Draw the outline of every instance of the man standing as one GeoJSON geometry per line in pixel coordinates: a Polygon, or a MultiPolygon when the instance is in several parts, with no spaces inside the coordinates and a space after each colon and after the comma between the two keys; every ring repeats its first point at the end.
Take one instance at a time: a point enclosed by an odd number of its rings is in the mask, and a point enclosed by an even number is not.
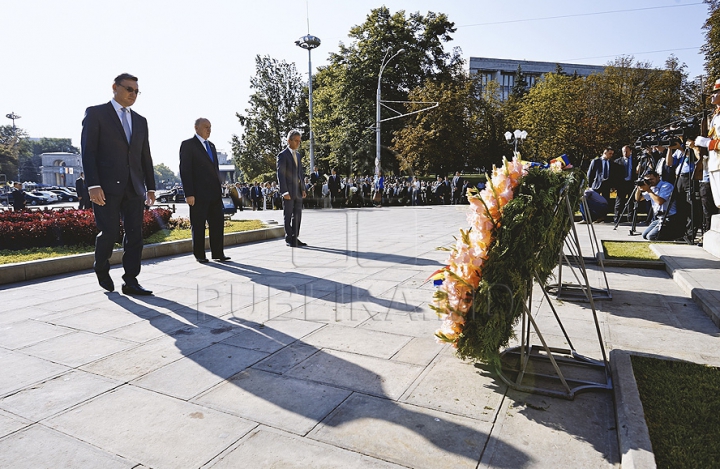
{"type": "MultiPolygon", "coordinates": [[[[625,205],[628,201],[631,194],[634,188],[634,182],[637,176],[635,167],[636,163],[633,158],[631,147],[627,145],[622,148],[622,156],[615,161],[619,168],[619,176],[616,185],[616,198],[614,210],[614,223],[618,223],[621,214],[625,205]]],[[[628,220],[632,215],[631,210],[628,213],[628,220]]]]}
{"type": "Polygon", "coordinates": [[[587,175],[590,186],[590,188],[599,193],[607,201],[609,201],[611,186],[612,186],[611,171],[611,163],[614,150],[610,147],[606,147],[601,156],[592,160],[589,167],[587,175]]]}
{"type": "Polygon", "coordinates": [[[87,171],[86,184],[93,207],[97,227],[100,232],[96,238],[94,269],[101,287],[109,291],[114,291],[114,284],[109,274],[109,260],[119,235],[120,220],[122,220],[125,233],[123,241],[124,252],[122,260],[124,270],[122,292],[129,295],[152,295],[151,291],[140,287],[137,278],[140,272],[143,245],[142,230],[144,207],[155,202],[155,185],[153,164],[150,152],[146,119],[130,109],[140,92],[137,86],[138,79],[130,74],[124,73],[115,78],[112,87],[114,98],[108,103],[87,108],[83,122],[81,140],[83,169],[87,171]]]}
{"type": "Polygon", "coordinates": [[[24,210],[25,206],[25,194],[22,188],[22,184],[19,182],[15,182],[13,186],[14,188],[12,195],[12,203],[14,211],[18,212],[24,210]]]}
{"type": "Polygon", "coordinates": [[[302,202],[306,195],[303,185],[303,172],[300,157],[297,152],[301,142],[301,133],[297,130],[290,130],[287,136],[287,147],[277,155],[276,165],[279,190],[283,198],[285,237],[286,245],[292,247],[308,245],[298,239],[302,214],[302,202]]]}
{"type": "Polygon", "coordinates": [[[317,164],[310,176],[310,181],[312,189],[312,204],[314,208],[320,208],[319,202],[321,199],[322,181],[320,175],[317,164]]]}
{"type": "Polygon", "coordinates": [[[339,203],[338,198],[341,186],[339,177],[336,172],[336,168],[331,168],[331,175],[328,180],[328,188],[330,196],[331,206],[333,208],[337,208],[339,203]]]}
{"type": "Polygon", "coordinates": [[[452,205],[456,205],[460,204],[462,187],[463,185],[463,180],[460,175],[460,171],[456,171],[455,175],[452,181],[452,205]]]}
{"type": "Polygon", "coordinates": [[[75,185],[79,203],[78,210],[87,209],[91,208],[88,192],[84,177],[84,172],[80,172],[80,177],[76,180],[75,185]]]}
{"type": "Polygon", "coordinates": [[[255,182],[254,186],[252,186],[250,193],[251,198],[252,202],[253,211],[262,209],[262,200],[263,196],[262,193],[262,189],[259,182],[255,182]]]}
{"type": "Polygon", "coordinates": [[[211,132],[211,122],[205,118],[200,118],[195,121],[195,136],[182,142],[180,149],[180,173],[187,203],[190,208],[190,215],[193,251],[197,262],[204,263],[208,262],[205,252],[205,226],[207,221],[209,236],[212,259],[223,262],[231,259],[223,252],[223,228],[222,179],[219,172],[218,160],[215,145],[208,140],[211,132]]]}

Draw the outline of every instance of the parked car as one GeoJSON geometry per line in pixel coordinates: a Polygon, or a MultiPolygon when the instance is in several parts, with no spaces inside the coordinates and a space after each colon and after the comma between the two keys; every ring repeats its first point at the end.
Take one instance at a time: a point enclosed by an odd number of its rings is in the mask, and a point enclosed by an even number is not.
{"type": "MultiPolygon", "coordinates": [[[[39,205],[46,205],[51,203],[48,196],[36,193],[26,192],[25,195],[26,205],[30,205],[34,206],[39,205]]],[[[57,202],[57,196],[53,195],[57,202]]]]}
{"type": "Polygon", "coordinates": [[[52,189],[48,192],[51,192],[57,195],[61,201],[75,202],[79,199],[76,193],[72,192],[62,189],[52,189]]]}
{"type": "Polygon", "coordinates": [[[181,188],[175,188],[168,191],[160,192],[156,194],[156,200],[161,203],[174,202],[185,202],[185,197],[184,190],[181,188]]]}
{"type": "Polygon", "coordinates": [[[35,191],[31,192],[35,195],[38,195],[43,196],[47,199],[48,203],[55,203],[61,201],[60,197],[56,194],[48,190],[43,190],[41,191],[35,191]]]}

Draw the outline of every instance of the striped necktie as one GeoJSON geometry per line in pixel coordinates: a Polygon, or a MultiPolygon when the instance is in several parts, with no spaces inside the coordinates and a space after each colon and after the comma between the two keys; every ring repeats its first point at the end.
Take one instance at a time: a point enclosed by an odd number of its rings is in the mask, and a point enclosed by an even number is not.
{"type": "Polygon", "coordinates": [[[122,109],[121,107],[122,113],[122,124],[128,143],[130,143],[131,137],[131,132],[128,117],[129,110],[127,108],[123,107],[122,109]]]}

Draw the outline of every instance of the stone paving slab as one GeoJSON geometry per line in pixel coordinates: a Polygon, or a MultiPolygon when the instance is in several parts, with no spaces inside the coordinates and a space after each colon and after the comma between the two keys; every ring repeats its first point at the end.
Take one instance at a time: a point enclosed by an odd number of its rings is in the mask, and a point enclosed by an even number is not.
{"type": "Polygon", "coordinates": [[[0,408],[35,422],[42,420],[119,386],[119,382],[78,370],[74,370],[23,390],[0,400],[0,408]]]}
{"type": "Polygon", "coordinates": [[[0,346],[10,349],[17,349],[38,343],[48,339],[74,332],[70,329],[49,324],[36,320],[24,320],[24,321],[7,324],[0,326],[0,346]]]}
{"type": "Polygon", "coordinates": [[[358,394],[354,394],[335,411],[317,428],[310,433],[309,437],[340,447],[399,464],[417,468],[439,469],[444,468],[475,468],[491,431],[491,424],[405,404],[399,404],[390,400],[358,394]]]}
{"type": "Polygon", "coordinates": [[[388,359],[394,355],[409,342],[410,337],[357,328],[347,329],[341,326],[328,325],[303,339],[305,343],[315,347],[335,350],[388,359]]]}
{"type": "Polygon", "coordinates": [[[7,395],[44,380],[63,373],[69,369],[68,367],[35,357],[27,355],[18,351],[11,351],[0,348],[0,363],[2,363],[2,373],[0,373],[0,397],[7,395]]]}
{"type": "Polygon", "coordinates": [[[137,467],[134,462],[97,448],[97,447],[41,425],[37,424],[22,431],[0,440],[0,467],[19,469],[58,468],[88,468],[92,467],[112,469],[127,469],[137,467]]]}
{"type": "Polygon", "coordinates": [[[76,332],[46,340],[37,344],[21,349],[23,353],[72,367],[78,367],[98,360],[121,351],[134,347],[135,344],[108,337],[104,337],[83,332],[76,332]]]}
{"type": "Polygon", "coordinates": [[[419,366],[350,353],[326,349],[302,362],[289,371],[284,375],[300,379],[320,382],[381,397],[386,397],[397,400],[420,374],[424,368],[419,366]]]}
{"type": "Polygon", "coordinates": [[[1,410],[0,411],[0,439],[23,428],[32,424],[32,422],[28,420],[1,410]]]}
{"type": "Polygon", "coordinates": [[[234,347],[220,343],[210,346],[143,376],[131,383],[137,386],[184,400],[188,400],[195,396],[232,376],[267,356],[265,353],[234,347]]]}
{"type": "Polygon", "coordinates": [[[303,469],[311,467],[315,469],[335,469],[339,468],[356,469],[388,469],[406,467],[393,464],[306,438],[300,438],[291,434],[261,426],[242,439],[239,444],[226,454],[216,463],[209,466],[213,469],[232,469],[240,467],[261,468],[303,469]]]}
{"type": "Polygon", "coordinates": [[[151,467],[171,468],[198,467],[209,461],[218,453],[228,447],[253,428],[255,424],[240,418],[131,386],[123,386],[115,391],[109,392],[85,404],[46,421],[50,427],[123,457],[151,467]]]}
{"type": "Polygon", "coordinates": [[[198,404],[220,410],[225,412],[301,435],[305,434],[337,406],[350,395],[350,391],[312,382],[284,377],[254,369],[249,369],[238,374],[194,400],[198,404]]]}

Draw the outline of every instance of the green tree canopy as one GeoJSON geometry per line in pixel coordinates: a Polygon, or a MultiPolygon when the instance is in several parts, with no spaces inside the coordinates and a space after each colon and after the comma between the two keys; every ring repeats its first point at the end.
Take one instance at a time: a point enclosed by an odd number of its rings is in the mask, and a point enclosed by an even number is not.
{"type": "MultiPolygon", "coordinates": [[[[330,55],[330,64],[317,72],[314,100],[314,120],[313,125],[318,143],[318,158],[324,166],[336,165],[348,172],[369,173],[373,171],[375,155],[375,139],[374,126],[376,111],[375,105],[379,71],[383,59],[403,50],[384,70],[381,86],[382,100],[406,101],[410,90],[422,85],[427,80],[442,80],[450,77],[461,62],[458,50],[446,52],[443,45],[450,41],[455,28],[446,15],[430,12],[424,16],[419,13],[406,14],[404,10],[393,14],[386,6],[371,10],[364,23],[351,29],[349,35],[351,42],[347,45],[341,43],[339,53],[330,55]]],[[[382,123],[382,158],[385,169],[398,170],[399,164],[389,148],[393,133],[404,126],[403,119],[382,123]]]]}
{"type": "Polygon", "coordinates": [[[233,135],[232,140],[233,156],[237,167],[243,172],[246,179],[252,179],[261,174],[274,171],[276,155],[286,146],[285,137],[288,131],[294,128],[306,131],[307,119],[303,112],[303,87],[301,78],[294,64],[282,61],[266,56],[262,57],[258,55],[256,59],[256,75],[250,80],[253,93],[250,98],[249,105],[244,114],[235,114],[243,128],[241,136],[233,135]]]}
{"type": "Polygon", "coordinates": [[[159,163],[161,164],[154,165],[154,175],[157,188],[163,188],[166,186],[173,186],[177,183],[181,182],[178,176],[168,166],[163,163],[159,163]]]}

